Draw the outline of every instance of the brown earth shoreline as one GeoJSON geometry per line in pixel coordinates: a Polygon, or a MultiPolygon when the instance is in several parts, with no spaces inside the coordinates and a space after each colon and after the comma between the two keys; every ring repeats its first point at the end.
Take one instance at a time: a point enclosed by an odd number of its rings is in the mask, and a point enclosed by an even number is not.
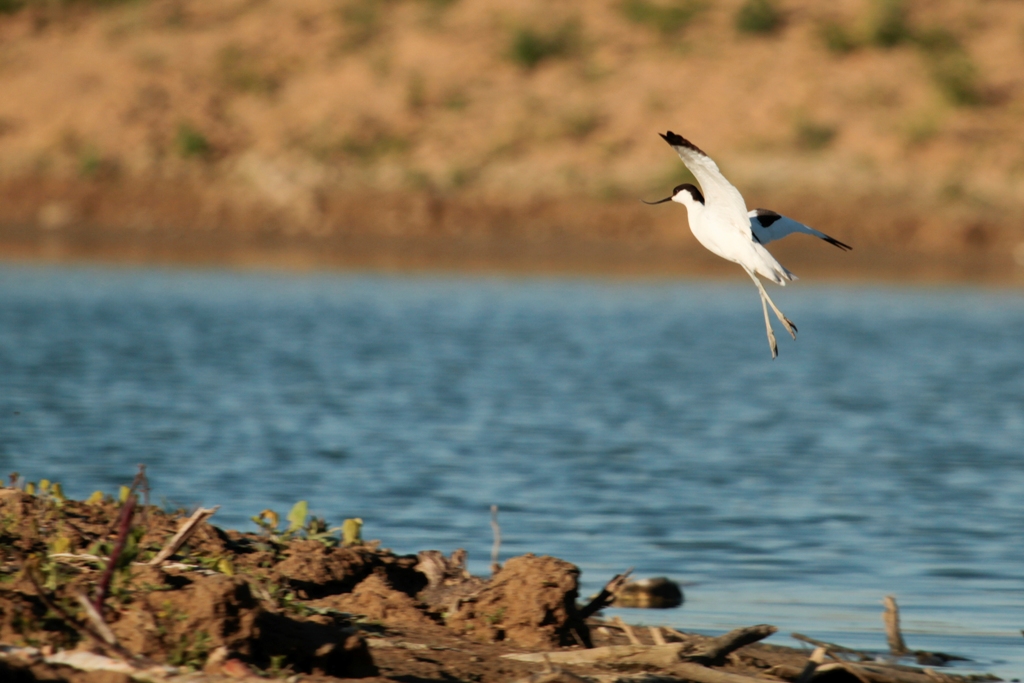
{"type": "MultiPolygon", "coordinates": [[[[702,249],[689,233],[684,212],[675,207],[645,207],[634,198],[552,197],[501,200],[480,196],[423,192],[342,191],[321,195],[309,213],[297,214],[293,206],[275,207],[253,198],[190,182],[126,181],[120,182],[34,179],[0,183],[0,260],[64,264],[90,263],[316,270],[426,271],[604,275],[614,277],[741,277],[734,267],[702,249]]],[[[812,280],[930,283],[954,282],[1016,287],[1024,284],[1019,226],[992,218],[984,220],[925,213],[908,201],[849,198],[846,206],[825,205],[820,197],[787,198],[773,205],[854,245],[854,251],[845,254],[813,238],[798,235],[772,245],[772,252],[795,273],[812,280]]]]}
{"type": "Polygon", "coordinates": [[[380,682],[425,683],[432,681],[565,683],[750,683],[754,681],[868,681],[872,683],[919,683],[998,679],[938,674],[932,670],[883,663],[828,645],[834,661],[801,678],[812,652],[755,642],[776,630],[762,624],[716,639],[667,629],[636,629],[592,615],[577,603],[580,569],[558,558],[526,555],[509,559],[487,579],[469,576],[462,550],[447,558],[435,550],[401,556],[359,537],[359,520],[347,520],[340,535],[297,505],[282,525],[273,513],[261,512],[262,533],[241,533],[212,526],[200,515],[194,531],[172,554],[173,535],[184,527],[188,515],[137,504],[135,495],[125,486],[120,502],[98,493],[86,501],[68,500],[54,483],[26,484],[15,480],[16,487],[0,489],[0,680],[15,682],[127,683],[131,680],[185,682],[280,678],[293,682],[362,678],[380,682]],[[85,601],[89,599],[102,616],[88,616],[85,601]]]}

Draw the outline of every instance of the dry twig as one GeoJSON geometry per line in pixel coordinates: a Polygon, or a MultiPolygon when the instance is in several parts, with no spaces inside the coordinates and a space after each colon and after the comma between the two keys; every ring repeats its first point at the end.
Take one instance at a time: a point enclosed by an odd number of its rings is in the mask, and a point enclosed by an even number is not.
{"type": "Polygon", "coordinates": [[[491,555],[491,569],[492,575],[496,574],[501,570],[501,566],[498,561],[501,542],[501,532],[498,520],[498,505],[491,505],[491,525],[494,536],[494,540],[491,555]]]}
{"type": "Polygon", "coordinates": [[[182,523],[177,532],[165,546],[148,564],[152,566],[156,566],[166,561],[184,545],[197,529],[218,510],[220,506],[215,506],[211,508],[198,508],[189,519],[182,523]]]}

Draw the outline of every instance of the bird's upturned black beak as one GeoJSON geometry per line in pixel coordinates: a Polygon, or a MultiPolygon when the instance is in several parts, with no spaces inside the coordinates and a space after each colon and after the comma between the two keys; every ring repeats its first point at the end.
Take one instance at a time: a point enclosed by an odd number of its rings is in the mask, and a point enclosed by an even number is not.
{"type": "Polygon", "coordinates": [[[654,205],[666,202],[671,201],[673,197],[671,196],[670,196],[666,198],[658,201],[652,202],[648,202],[644,200],[640,200],[644,203],[648,205],[654,205]]]}

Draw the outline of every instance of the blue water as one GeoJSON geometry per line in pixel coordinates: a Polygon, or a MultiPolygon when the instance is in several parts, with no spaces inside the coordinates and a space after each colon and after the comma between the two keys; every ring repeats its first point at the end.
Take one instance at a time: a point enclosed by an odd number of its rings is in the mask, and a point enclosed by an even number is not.
{"type": "Polygon", "coordinates": [[[639,576],[668,575],[684,583],[688,602],[682,610],[630,612],[629,619],[709,632],[763,622],[779,625],[781,644],[792,630],[855,647],[884,650],[880,599],[897,595],[908,645],[972,657],[976,667],[1011,677],[1024,673],[1024,443],[1024,297],[1013,291],[792,286],[771,293],[801,331],[794,344],[777,324],[781,357],[771,362],[756,291],[748,284],[631,283],[562,279],[241,274],[213,272],[33,268],[0,266],[0,471],[60,480],[72,496],[113,490],[146,463],[156,499],[171,505],[221,504],[217,524],[251,529],[248,517],[269,506],[283,513],[300,498],[335,524],[352,515],[365,519],[364,535],[400,552],[466,547],[474,571],[486,574],[491,542],[488,508],[500,505],[504,557],[527,552],[555,554],[582,567],[585,594],[631,565],[639,576]]]}

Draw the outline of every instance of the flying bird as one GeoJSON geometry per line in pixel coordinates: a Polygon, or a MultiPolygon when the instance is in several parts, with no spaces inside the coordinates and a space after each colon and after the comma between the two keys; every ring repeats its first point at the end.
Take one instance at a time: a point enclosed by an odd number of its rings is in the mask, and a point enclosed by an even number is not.
{"type": "Polygon", "coordinates": [[[768,338],[773,360],[778,354],[777,344],[768,313],[769,306],[792,337],[796,339],[797,327],[781,312],[768,295],[757,276],[763,277],[781,286],[798,278],[778,262],[764,245],[794,233],[813,235],[843,250],[851,250],[850,246],[797,221],[766,209],[748,210],[740,191],[723,176],[716,163],[695,145],[678,134],[669,131],[661,136],[678,154],[700,185],[700,189],[688,183],[677,186],[669,197],[655,202],[643,202],[652,205],[671,201],[682,204],[687,208],[690,229],[698,241],[711,252],[742,267],[755,283],[760,294],[768,338]]]}

